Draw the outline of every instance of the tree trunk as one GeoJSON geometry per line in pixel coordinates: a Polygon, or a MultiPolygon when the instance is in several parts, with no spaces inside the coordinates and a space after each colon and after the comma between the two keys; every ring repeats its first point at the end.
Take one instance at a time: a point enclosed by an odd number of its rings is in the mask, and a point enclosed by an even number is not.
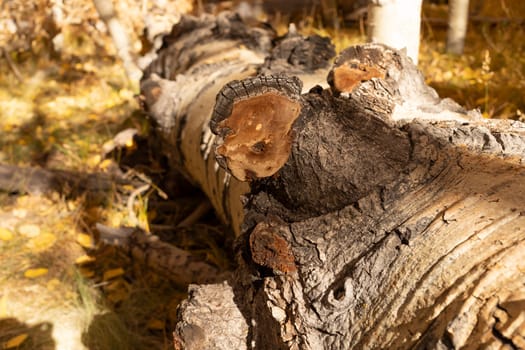
{"type": "Polygon", "coordinates": [[[420,34],[421,10],[422,0],[370,0],[368,11],[368,38],[369,42],[382,43],[397,49],[406,49],[407,54],[417,66],[418,61],[420,34]]]}
{"type": "Polygon", "coordinates": [[[190,286],[189,298],[179,307],[180,319],[174,334],[176,349],[367,349],[523,347],[525,333],[525,203],[525,125],[518,122],[482,119],[476,111],[468,112],[449,99],[440,99],[405,54],[376,43],[343,50],[328,73],[331,47],[327,40],[293,34],[275,40],[267,29],[247,29],[235,16],[223,15],[216,18],[187,18],[175,26],[157,60],[149,67],[141,84],[144,104],[156,124],[172,164],[205,190],[220,217],[232,225],[237,235],[238,265],[231,278],[220,284],[190,286]]]}
{"type": "Polygon", "coordinates": [[[449,13],[447,37],[447,52],[459,55],[463,53],[468,21],[469,0],[451,0],[449,3],[449,13]]]}
{"type": "Polygon", "coordinates": [[[113,0],[92,0],[99,15],[106,25],[111,36],[116,49],[117,55],[121,60],[130,81],[137,81],[141,75],[140,70],[135,63],[132,57],[128,34],[127,34],[126,30],[119,20],[115,11],[113,3],[113,0]]]}

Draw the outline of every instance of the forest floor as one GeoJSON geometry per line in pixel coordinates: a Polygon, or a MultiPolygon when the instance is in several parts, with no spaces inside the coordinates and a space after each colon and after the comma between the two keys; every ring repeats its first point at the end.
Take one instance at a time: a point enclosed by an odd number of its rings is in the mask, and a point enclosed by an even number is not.
{"type": "MultiPolygon", "coordinates": [[[[118,249],[98,243],[94,225],[99,222],[112,227],[139,226],[182,248],[205,254],[209,262],[224,268],[229,265],[229,245],[224,242],[228,232],[209,211],[188,227],[176,226],[206,200],[182,180],[175,182],[168,175],[157,145],[149,139],[151,126],[137,103],[137,85],[128,81],[120,63],[109,53],[87,55],[53,56],[49,54],[14,54],[10,65],[3,57],[0,62],[0,164],[72,170],[82,173],[117,174],[136,181],[126,185],[119,185],[99,196],[82,193],[74,195],[48,194],[0,193],[0,349],[172,349],[171,333],[174,328],[177,304],[185,297],[186,286],[169,281],[118,249]],[[133,129],[137,136],[114,138],[120,131],[133,129]]],[[[522,40],[525,30],[511,23],[480,24],[469,31],[465,54],[458,57],[444,53],[444,29],[427,24],[423,26],[420,66],[429,84],[437,89],[441,97],[450,97],[470,109],[477,108],[487,117],[525,119],[525,45],[522,40]]],[[[358,29],[335,31],[308,27],[309,31],[334,37],[338,49],[365,40],[358,29]]]]}

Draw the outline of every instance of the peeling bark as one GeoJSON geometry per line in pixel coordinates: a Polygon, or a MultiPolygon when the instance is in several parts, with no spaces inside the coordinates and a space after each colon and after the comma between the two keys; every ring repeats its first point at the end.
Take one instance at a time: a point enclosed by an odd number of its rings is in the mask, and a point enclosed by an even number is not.
{"type": "MultiPolygon", "coordinates": [[[[487,120],[447,99],[440,99],[405,54],[382,45],[372,44],[348,48],[339,55],[331,69],[329,59],[313,68],[314,50],[304,50],[302,59],[292,50],[287,51],[294,61],[279,59],[279,46],[291,39],[297,48],[328,43],[292,35],[272,42],[275,47],[261,45],[245,46],[252,39],[250,29],[242,29],[226,49],[228,54],[241,49],[269,57],[254,61],[211,61],[204,46],[193,48],[187,44],[199,35],[203,20],[189,19],[186,34],[167,45],[152,69],[164,74],[151,74],[141,83],[146,107],[157,124],[173,164],[204,189],[219,215],[235,229],[237,239],[238,268],[226,283],[191,287],[190,297],[180,308],[180,322],[175,332],[178,347],[191,349],[207,343],[213,349],[231,349],[231,343],[242,349],[416,349],[439,348],[520,347],[524,338],[525,252],[525,125],[519,122],[487,120]],[[242,327],[232,327],[228,319],[208,318],[208,314],[223,314],[225,304],[242,314],[242,327]],[[244,138],[233,154],[223,149],[231,135],[244,138]],[[254,169],[267,161],[264,157],[274,160],[271,174],[254,169]],[[213,325],[205,335],[184,330],[213,325]],[[159,70],[167,62],[187,62],[185,56],[196,58],[188,64],[173,63],[159,70]],[[272,141],[273,129],[279,129],[280,141],[272,141]],[[218,168],[218,163],[238,179],[218,168]],[[235,163],[241,157],[248,162],[235,163]]],[[[209,48],[216,58],[224,50],[223,21],[242,26],[235,17],[223,16],[207,23],[213,43],[209,48]]]]}

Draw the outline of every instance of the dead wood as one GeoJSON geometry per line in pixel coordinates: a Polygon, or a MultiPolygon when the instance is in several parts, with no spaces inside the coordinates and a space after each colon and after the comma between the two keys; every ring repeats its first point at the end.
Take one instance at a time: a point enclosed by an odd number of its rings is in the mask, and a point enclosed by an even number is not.
{"type": "MultiPolygon", "coordinates": [[[[157,61],[152,64],[141,84],[144,103],[155,122],[173,166],[180,169],[206,192],[218,214],[237,232],[238,268],[228,283],[192,287],[188,300],[180,307],[180,320],[176,330],[176,342],[181,348],[246,349],[310,349],[503,348],[509,344],[519,348],[523,342],[525,313],[516,309],[525,299],[524,233],[525,215],[525,124],[512,121],[483,120],[477,111],[467,111],[449,99],[442,99],[425,83],[422,75],[404,54],[381,45],[364,45],[346,48],[331,66],[328,58],[312,69],[312,50],[303,50],[301,60],[276,59],[279,45],[294,39],[296,49],[311,44],[328,45],[321,40],[298,37],[296,33],[278,40],[253,41],[254,34],[234,16],[224,15],[217,18],[187,19],[175,27],[157,61]],[[212,318],[210,329],[208,314],[224,314],[225,306],[235,315],[242,314],[244,323],[212,318]]],[[[289,59],[296,52],[287,49],[289,59]]]]}
{"type": "Polygon", "coordinates": [[[205,284],[222,280],[226,277],[221,275],[218,268],[206,262],[205,256],[197,256],[189,252],[162,241],[157,236],[144,232],[142,229],[129,227],[113,228],[105,226],[97,223],[96,227],[100,235],[100,240],[106,244],[112,245],[117,247],[128,253],[131,257],[140,262],[160,275],[181,285],[187,285],[191,283],[205,284]]]}

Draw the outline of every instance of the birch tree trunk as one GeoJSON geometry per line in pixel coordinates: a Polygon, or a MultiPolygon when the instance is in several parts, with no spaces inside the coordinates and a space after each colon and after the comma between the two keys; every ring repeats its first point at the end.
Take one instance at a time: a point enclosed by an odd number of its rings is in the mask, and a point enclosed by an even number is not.
{"type": "Polygon", "coordinates": [[[368,42],[382,43],[397,49],[406,49],[407,54],[417,66],[418,60],[420,33],[421,11],[422,0],[370,0],[368,11],[368,42]]]}
{"type": "Polygon", "coordinates": [[[135,63],[132,57],[129,38],[125,28],[120,22],[114,9],[113,0],[92,0],[100,17],[106,25],[111,36],[117,52],[117,55],[121,60],[130,81],[136,81],[140,79],[141,75],[140,70],[135,63]]]}
{"type": "Polygon", "coordinates": [[[216,18],[186,18],[174,28],[158,58],[145,73],[142,83],[143,102],[155,122],[171,163],[205,190],[219,215],[235,228],[238,267],[224,283],[190,286],[188,299],[181,305],[174,337],[176,349],[374,349],[519,348],[525,346],[525,125],[514,121],[483,120],[477,112],[467,111],[449,99],[441,99],[424,82],[422,75],[403,53],[376,43],[345,49],[330,67],[333,50],[328,41],[315,36],[304,38],[293,32],[279,39],[266,29],[248,29],[236,16],[223,14],[216,18]]]}
{"type": "Polygon", "coordinates": [[[449,3],[449,15],[447,37],[447,52],[459,55],[463,53],[468,21],[469,0],[451,0],[449,3]]]}

